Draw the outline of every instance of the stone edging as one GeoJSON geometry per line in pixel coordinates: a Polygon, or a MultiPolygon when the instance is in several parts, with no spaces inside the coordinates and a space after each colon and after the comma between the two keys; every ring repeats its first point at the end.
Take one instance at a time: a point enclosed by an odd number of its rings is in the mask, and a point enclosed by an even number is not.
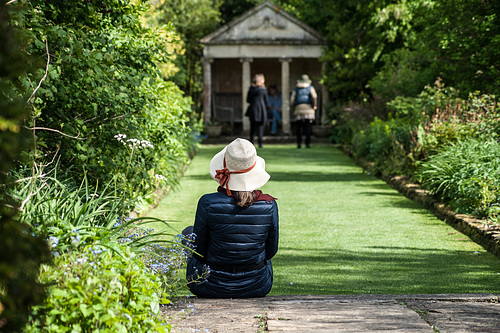
{"type": "MultiPolygon", "coordinates": [[[[422,188],[419,184],[411,182],[408,176],[380,176],[379,178],[383,180],[408,198],[419,203],[431,211],[437,217],[469,237],[488,251],[496,256],[500,258],[500,229],[488,226],[483,220],[475,218],[473,216],[462,214],[455,214],[449,206],[439,200],[435,199],[429,191],[422,188]]],[[[370,171],[372,163],[358,159],[351,155],[346,147],[340,147],[340,149],[349,156],[360,166],[364,169],[370,171]]]]}

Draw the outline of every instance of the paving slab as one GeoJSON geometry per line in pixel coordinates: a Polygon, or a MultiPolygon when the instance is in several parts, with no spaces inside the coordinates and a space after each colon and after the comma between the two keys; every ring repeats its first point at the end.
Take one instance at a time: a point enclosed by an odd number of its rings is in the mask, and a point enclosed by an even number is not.
{"type": "Polygon", "coordinates": [[[166,307],[165,316],[169,317],[173,327],[171,333],[188,332],[224,333],[229,332],[255,333],[260,332],[423,332],[500,332],[500,295],[492,294],[441,294],[439,295],[338,295],[316,296],[270,296],[252,299],[191,299],[188,303],[166,307]]]}

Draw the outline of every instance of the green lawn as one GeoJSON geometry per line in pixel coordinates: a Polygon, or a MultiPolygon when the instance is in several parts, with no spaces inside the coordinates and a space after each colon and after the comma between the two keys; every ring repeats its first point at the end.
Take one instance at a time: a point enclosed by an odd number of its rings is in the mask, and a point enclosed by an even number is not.
{"type": "MultiPolygon", "coordinates": [[[[388,294],[500,292],[500,260],[487,252],[468,238],[436,218],[418,204],[406,198],[377,178],[366,174],[338,149],[328,145],[299,150],[293,145],[267,145],[257,153],[266,160],[266,168],[272,178],[262,190],[277,197],[280,211],[280,249],[273,262],[275,276],[272,294],[388,294]]],[[[150,215],[175,222],[171,224],[178,230],[193,223],[197,201],[202,194],[215,191],[217,184],[210,178],[208,164],[213,155],[221,150],[223,146],[203,146],[181,181],[180,187],[166,197],[150,215]]]]}

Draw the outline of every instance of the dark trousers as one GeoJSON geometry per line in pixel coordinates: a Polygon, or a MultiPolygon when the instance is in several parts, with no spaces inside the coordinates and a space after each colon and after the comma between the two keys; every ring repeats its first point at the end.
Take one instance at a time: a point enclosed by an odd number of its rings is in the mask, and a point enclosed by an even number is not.
{"type": "Polygon", "coordinates": [[[262,122],[251,122],[250,127],[250,142],[254,143],[254,137],[256,133],[258,136],[258,146],[261,147],[262,147],[263,138],[264,128],[264,123],[262,122]]]}
{"type": "Polygon", "coordinates": [[[302,144],[302,134],[305,134],[306,138],[305,139],[305,143],[306,147],[310,147],[312,124],[313,120],[307,119],[301,119],[303,120],[298,120],[296,123],[297,129],[296,127],[297,141],[297,146],[300,148],[302,144]]]}

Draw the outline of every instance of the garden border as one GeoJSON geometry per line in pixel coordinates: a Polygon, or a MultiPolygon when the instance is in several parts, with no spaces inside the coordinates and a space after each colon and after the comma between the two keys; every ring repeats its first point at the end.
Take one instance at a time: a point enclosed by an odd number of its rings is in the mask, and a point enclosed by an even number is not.
{"type": "MultiPolygon", "coordinates": [[[[408,198],[419,203],[429,210],[437,217],[469,237],[488,251],[500,259],[500,228],[491,227],[482,220],[466,214],[457,214],[445,203],[433,197],[430,191],[423,188],[417,183],[412,182],[408,176],[385,176],[380,174],[376,176],[384,181],[392,187],[408,198]]],[[[372,168],[374,163],[354,157],[346,146],[342,145],[338,147],[347,155],[356,162],[357,165],[369,172],[372,168]]]]}

